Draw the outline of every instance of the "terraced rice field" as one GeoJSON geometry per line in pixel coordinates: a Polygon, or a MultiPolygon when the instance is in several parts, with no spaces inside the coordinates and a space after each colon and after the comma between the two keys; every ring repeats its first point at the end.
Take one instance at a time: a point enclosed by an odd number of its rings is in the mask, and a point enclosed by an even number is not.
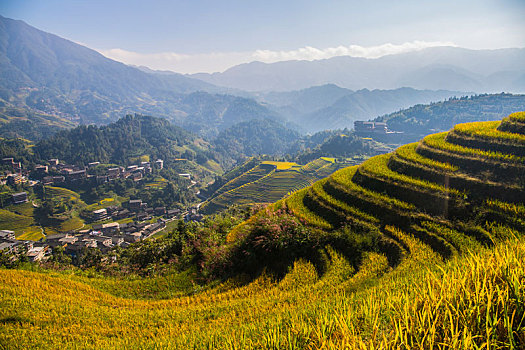
{"type": "Polygon", "coordinates": [[[501,122],[459,124],[450,132],[428,136],[418,143],[409,144],[401,147],[392,154],[378,156],[365,161],[362,165],[339,170],[327,178],[285,199],[283,203],[290,211],[313,227],[325,230],[329,227],[333,230],[359,222],[361,226],[371,225],[381,229],[385,239],[398,242],[398,255],[406,254],[403,242],[384,227],[394,227],[413,236],[429,246],[444,258],[448,258],[469,247],[473,248],[501,238],[482,227],[466,229],[464,224],[458,224],[458,219],[480,221],[480,217],[497,218],[516,229],[525,230],[524,208],[525,198],[525,160],[514,153],[491,149],[489,143],[496,149],[503,140],[512,140],[512,144],[520,144],[525,134],[500,130],[501,122]],[[487,174],[486,164],[496,164],[493,169],[505,169],[505,177],[498,172],[487,174]],[[468,134],[469,138],[456,138],[456,134],[468,134]],[[488,144],[479,144],[480,139],[485,140],[488,144]],[[505,219],[506,215],[513,219],[505,219]]]}
{"type": "Polygon", "coordinates": [[[286,170],[292,168],[298,168],[302,167],[298,164],[294,162],[290,162],[272,161],[263,161],[262,164],[265,165],[270,165],[275,166],[276,170],[286,170]]]}
{"type": "Polygon", "coordinates": [[[301,167],[295,163],[283,162],[273,162],[265,161],[237,177],[227,183],[216,192],[213,197],[201,206],[201,211],[205,214],[212,214],[224,209],[232,205],[238,205],[262,203],[271,203],[275,202],[289,194],[311,185],[316,181],[329,175],[344,165],[340,163],[335,163],[334,159],[326,158],[328,159],[319,158],[301,167]]]}
{"type": "Polygon", "coordinates": [[[213,197],[217,197],[223,193],[227,192],[251,182],[253,182],[263,177],[276,170],[276,168],[273,164],[263,163],[258,165],[257,165],[245,172],[231,180],[224,185],[218,190],[214,193],[213,197]]]}
{"type": "MultiPolygon", "coordinates": [[[[505,175],[490,174],[475,165],[494,162],[493,150],[480,150],[476,139],[459,146],[456,138],[444,135],[435,143],[424,141],[403,147],[393,154],[372,158],[361,165],[340,169],[327,178],[295,192],[233,229],[227,239],[232,244],[246,236],[239,233],[257,218],[273,209],[288,210],[309,227],[308,233],[358,239],[373,235],[375,250],[363,252],[358,264],[352,264],[339,246],[320,246],[328,262],[321,274],[311,261],[300,259],[295,261],[284,278],[278,280],[263,274],[245,285],[230,281],[199,293],[192,293],[192,286],[169,287],[171,281],[163,280],[157,287],[166,300],[151,300],[136,292],[135,288],[151,288],[151,280],[114,283],[113,279],[91,278],[66,273],[0,270],[0,342],[11,348],[113,348],[308,349],[523,349],[525,345],[525,290],[525,242],[525,184],[520,181],[525,163],[516,161],[515,154],[502,152],[497,164],[509,170],[505,175]]],[[[287,172],[273,170],[266,178],[287,172]]],[[[325,166],[318,162],[308,167],[321,169],[325,166]]],[[[290,179],[282,175],[281,182],[291,185],[290,179]]],[[[254,186],[250,181],[242,187],[254,186]]]]}

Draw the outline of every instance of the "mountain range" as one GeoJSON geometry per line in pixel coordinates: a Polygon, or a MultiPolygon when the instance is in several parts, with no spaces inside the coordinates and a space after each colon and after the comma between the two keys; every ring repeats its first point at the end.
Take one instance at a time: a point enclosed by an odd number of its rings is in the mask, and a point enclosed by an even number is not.
{"type": "MultiPolygon", "coordinates": [[[[481,90],[490,82],[493,89],[520,90],[524,81],[524,49],[511,49],[487,51],[443,47],[373,59],[342,57],[312,62],[292,61],[267,64],[256,62],[231,68],[223,73],[187,75],[130,66],[111,60],[88,48],[52,34],[41,31],[23,22],[0,17],[0,137],[23,137],[36,140],[48,137],[59,130],[81,124],[108,124],[128,114],[136,113],[164,118],[209,140],[239,123],[268,119],[303,133],[313,133],[326,129],[351,128],[355,120],[370,119],[415,105],[435,102],[481,90]]],[[[275,123],[264,123],[269,127],[275,123]]]]}
{"type": "Polygon", "coordinates": [[[221,73],[208,74],[204,73],[194,74],[189,76],[217,85],[251,91],[278,91],[297,90],[312,86],[331,83],[350,89],[395,89],[401,87],[411,87],[416,89],[472,91],[477,92],[525,92],[525,49],[473,50],[455,47],[434,47],[412,52],[385,56],[374,59],[341,56],[328,59],[311,61],[287,61],[271,63],[254,62],[235,66],[221,73]]]}
{"type": "Polygon", "coordinates": [[[272,118],[273,113],[249,99],[219,93],[226,90],[198,80],[174,73],[164,74],[149,72],[108,59],[95,51],[59,37],[39,30],[23,22],[5,18],[0,16],[0,106],[7,112],[15,108],[22,108],[53,117],[62,117],[79,124],[106,124],[130,113],[150,114],[166,118],[195,131],[200,131],[198,125],[212,123],[211,128],[218,126],[220,130],[223,120],[226,127],[236,122],[235,118],[243,118],[248,112],[252,118],[272,118]]]}
{"type": "Polygon", "coordinates": [[[279,113],[287,120],[304,132],[312,133],[328,129],[337,129],[352,128],[355,120],[367,120],[378,116],[407,108],[417,104],[425,104],[445,100],[449,98],[468,95],[464,92],[443,90],[434,91],[430,90],[418,90],[410,88],[401,88],[390,90],[372,90],[364,89],[356,91],[342,88],[331,84],[288,92],[275,92],[258,94],[256,98],[261,103],[268,103],[268,107],[279,113]]]}

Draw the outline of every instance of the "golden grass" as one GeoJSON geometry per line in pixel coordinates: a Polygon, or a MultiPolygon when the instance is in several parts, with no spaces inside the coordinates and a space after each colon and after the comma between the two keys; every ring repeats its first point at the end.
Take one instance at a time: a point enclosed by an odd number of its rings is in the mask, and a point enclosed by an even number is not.
{"type": "Polygon", "coordinates": [[[19,240],[28,240],[37,241],[43,238],[44,238],[43,231],[41,227],[37,226],[29,226],[25,228],[20,230],[19,229],[19,234],[15,237],[19,240]]]}
{"type": "Polygon", "coordinates": [[[353,192],[360,196],[374,200],[389,205],[403,209],[409,211],[415,210],[416,206],[411,203],[408,203],[386,195],[381,193],[369,190],[354,183],[352,179],[359,167],[360,166],[353,166],[338,171],[333,174],[330,179],[349,190],[351,192],[353,192]]]}
{"type": "Polygon", "coordinates": [[[285,170],[289,169],[293,167],[299,167],[301,166],[294,162],[290,162],[270,161],[264,161],[260,164],[267,164],[276,166],[276,169],[279,170],[285,170]]]}
{"type": "Polygon", "coordinates": [[[489,199],[485,202],[488,207],[498,209],[512,216],[514,216],[518,218],[525,218],[525,205],[518,204],[505,202],[493,199],[489,199]]]}
{"type": "MultiPolygon", "coordinates": [[[[60,273],[41,273],[17,270],[0,270],[0,342],[9,348],[55,349],[90,348],[94,349],[129,348],[162,348],[265,349],[302,348],[319,349],[366,348],[387,349],[410,348],[475,348],[507,349],[525,342],[522,304],[525,292],[521,282],[525,276],[525,243],[516,240],[505,242],[492,250],[481,250],[445,263],[437,255],[416,239],[392,227],[387,227],[391,234],[400,237],[410,248],[410,255],[392,272],[381,254],[367,253],[356,274],[343,258],[329,249],[331,263],[326,274],[320,278],[311,264],[299,260],[282,281],[276,282],[264,276],[245,286],[237,286],[231,282],[192,296],[149,301],[118,297],[100,290],[114,290],[116,281],[110,280],[66,277],[60,273]]],[[[140,288],[140,281],[130,284],[140,288]]]]}
{"type": "Polygon", "coordinates": [[[466,147],[447,142],[446,141],[446,136],[448,132],[433,134],[428,136],[424,138],[422,142],[429,147],[441,150],[464,155],[473,157],[482,158],[486,158],[494,160],[503,161],[515,162],[520,163],[525,162],[525,159],[512,154],[507,154],[495,151],[489,151],[466,147]]]}
{"type": "Polygon", "coordinates": [[[78,193],[71,190],[65,188],[59,187],[46,186],[46,195],[50,197],[57,198],[61,198],[67,200],[71,200],[76,201],[80,204],[86,205],[85,204],[80,198],[80,196],[78,193]]]}
{"type": "MultiPolygon", "coordinates": [[[[15,232],[16,239],[25,240],[37,240],[43,237],[43,236],[39,227],[35,226],[35,222],[32,216],[19,215],[7,210],[0,209],[0,230],[11,230],[15,232]]],[[[26,210],[20,210],[23,212],[29,212],[26,210]]]]}
{"type": "Polygon", "coordinates": [[[415,163],[420,164],[432,168],[436,168],[442,170],[454,172],[459,170],[459,167],[446,163],[437,161],[423,156],[417,153],[416,150],[420,142],[416,142],[402,146],[396,149],[395,154],[402,159],[415,163]]]}
{"type": "MultiPolygon", "coordinates": [[[[416,237],[393,226],[381,226],[381,232],[398,243],[402,254],[398,265],[392,269],[386,256],[376,252],[365,252],[356,268],[330,247],[321,247],[327,264],[325,273],[321,276],[309,261],[297,260],[282,280],[276,280],[264,274],[246,285],[230,280],[218,285],[208,285],[204,290],[191,280],[191,276],[170,275],[151,279],[118,279],[87,275],[73,276],[63,272],[39,272],[19,270],[0,270],[0,344],[6,348],[57,349],[91,348],[98,349],[342,349],[524,349],[525,343],[525,242],[520,240],[522,232],[489,222],[484,227],[495,240],[495,247],[486,248],[469,236],[456,231],[451,223],[419,220],[420,229],[445,239],[461,251],[447,260],[416,237]]],[[[275,209],[285,206],[298,217],[311,225],[327,230],[333,229],[328,222],[304,206],[304,197],[309,191],[346,212],[353,212],[352,205],[331,199],[322,182],[309,189],[303,189],[272,205],[275,209]]],[[[358,167],[352,167],[335,172],[327,183],[374,205],[380,202],[413,211],[415,206],[354,184],[353,179],[358,167]]],[[[362,165],[363,170],[384,181],[442,191],[442,187],[393,172],[389,168],[387,155],[373,158],[362,165]]],[[[484,153],[447,143],[443,134],[424,139],[453,152],[488,158],[501,157],[496,152],[484,153]]],[[[524,206],[489,200],[484,203],[520,219],[525,213],[524,206]]],[[[242,228],[254,222],[255,216],[230,231],[228,241],[235,240],[242,228]]],[[[405,147],[407,157],[414,157],[414,146],[405,147]]],[[[427,162],[430,167],[440,164],[427,162]]]]}
{"type": "Polygon", "coordinates": [[[525,112],[517,112],[509,115],[508,117],[510,120],[520,122],[525,123],[525,112]]]}
{"type": "Polygon", "coordinates": [[[389,169],[388,164],[391,154],[382,155],[376,156],[364,162],[359,169],[373,176],[382,178],[388,181],[392,181],[401,185],[412,186],[432,191],[460,196],[462,193],[456,189],[450,188],[428,181],[416,178],[406,175],[398,173],[389,169]]]}
{"type": "Polygon", "coordinates": [[[378,224],[379,220],[373,216],[368,214],[337,199],[331,196],[324,191],[323,187],[329,179],[324,179],[319,181],[318,181],[311,186],[309,190],[316,196],[322,199],[338,210],[342,210],[346,215],[354,217],[369,222],[378,224]]]}
{"type": "Polygon", "coordinates": [[[61,222],[58,228],[59,231],[63,232],[79,230],[84,226],[84,221],[78,217],[76,216],[75,216],[63,222],[61,222]]]}
{"type": "Polygon", "coordinates": [[[514,133],[501,131],[496,128],[501,124],[501,121],[490,121],[488,122],[476,122],[459,124],[454,127],[454,132],[465,135],[473,137],[479,137],[487,140],[494,141],[509,141],[521,144],[525,143],[525,135],[514,133]]]}

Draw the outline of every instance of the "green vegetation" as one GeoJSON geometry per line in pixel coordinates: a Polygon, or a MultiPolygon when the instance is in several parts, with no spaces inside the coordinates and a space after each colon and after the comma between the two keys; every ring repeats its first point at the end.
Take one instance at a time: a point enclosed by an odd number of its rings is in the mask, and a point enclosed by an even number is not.
{"type": "Polygon", "coordinates": [[[321,217],[304,206],[304,198],[308,192],[306,188],[297,192],[292,196],[288,197],[285,201],[286,207],[291,213],[304,222],[309,225],[317,228],[330,230],[333,228],[331,224],[321,217]]]}
{"type": "MultiPolygon", "coordinates": [[[[226,212],[202,223],[185,224],[181,220],[170,232],[156,240],[143,241],[127,250],[114,252],[115,264],[100,259],[82,274],[58,270],[0,270],[0,342],[12,347],[35,348],[146,348],[150,347],[231,349],[332,348],[362,348],[397,349],[401,348],[520,349],[525,346],[525,290],[522,285],[525,278],[525,245],[523,241],[525,205],[525,186],[519,174],[511,171],[504,177],[493,173],[490,182],[482,179],[474,165],[465,168],[461,160],[473,157],[482,165],[494,161],[494,153],[506,164],[522,165],[515,154],[461,146],[448,141],[446,135],[438,134],[401,149],[398,153],[374,157],[357,166],[340,169],[327,178],[299,190],[251,215],[249,211],[226,212]],[[445,185],[428,177],[411,176],[394,162],[395,158],[452,180],[445,185]],[[458,161],[453,164],[427,157],[424,148],[438,145],[456,155],[458,161]],[[497,199],[502,188],[515,193],[512,201],[497,199]],[[469,194],[481,183],[490,188],[474,197],[469,194]],[[451,181],[464,176],[465,182],[451,181]]],[[[238,187],[258,189],[256,185],[279,174],[296,173],[310,174],[337,164],[325,159],[299,169],[275,170],[257,180],[238,187]]],[[[214,199],[222,198],[235,190],[222,193],[214,199]]]]}
{"type": "Polygon", "coordinates": [[[154,160],[159,158],[164,159],[167,164],[181,158],[192,160],[202,164],[214,157],[205,143],[203,147],[195,145],[195,136],[163,119],[137,115],[133,116],[129,115],[113,123],[102,127],[90,126],[82,126],[69,130],[60,132],[48,139],[39,142],[34,149],[35,154],[41,159],[46,160],[53,158],[57,158],[73,164],[87,164],[94,161],[126,165],[145,157],[154,160]],[[82,148],[82,152],[77,151],[82,148]]]}
{"type": "Polygon", "coordinates": [[[359,137],[354,134],[349,129],[321,132],[313,135],[305,140],[298,141],[296,148],[298,148],[293,160],[302,164],[314,161],[319,158],[327,160],[330,158],[350,158],[358,156],[378,154],[376,150],[381,150],[380,153],[391,148],[384,144],[370,139],[366,139],[359,137]]]}
{"type": "Polygon", "coordinates": [[[340,170],[332,175],[329,180],[328,184],[333,183],[337,186],[336,190],[341,190],[350,194],[366,198],[366,201],[373,202],[382,203],[382,204],[400,208],[404,210],[412,210],[416,208],[413,204],[407,203],[378,192],[373,191],[359,185],[352,181],[359,167],[356,166],[340,170]]]}
{"type": "Polygon", "coordinates": [[[35,219],[44,230],[46,234],[58,232],[63,232],[81,229],[84,225],[84,221],[79,218],[80,212],[86,207],[86,203],[82,201],[78,193],[65,188],[59,187],[45,186],[38,195],[40,200],[38,205],[33,214],[35,219]]]}
{"type": "Polygon", "coordinates": [[[205,194],[209,197],[215,195],[216,191],[224,185],[229,182],[240,176],[254,167],[259,164],[259,160],[254,157],[249,157],[246,161],[239,165],[228,171],[224,174],[220,176],[216,176],[213,182],[208,185],[201,193],[205,194]]]}
{"type": "Polygon", "coordinates": [[[423,143],[429,147],[453,153],[457,153],[477,158],[488,158],[492,160],[507,161],[507,162],[524,163],[525,158],[517,156],[513,154],[507,154],[496,151],[487,151],[479,149],[470,148],[447,142],[446,143],[446,138],[448,133],[444,133],[434,134],[428,136],[423,139],[423,143]]]}
{"type": "Polygon", "coordinates": [[[514,113],[510,115],[502,121],[501,125],[498,128],[499,130],[504,131],[510,132],[512,133],[525,134],[525,124],[523,114],[523,112],[517,112],[519,113],[514,113]]]}
{"type": "MultiPolygon", "coordinates": [[[[8,157],[14,157],[16,154],[16,160],[24,164],[33,163],[35,159],[32,149],[34,145],[31,141],[20,139],[0,139],[0,156],[2,159],[8,157]]],[[[2,169],[6,166],[1,165],[2,169]]],[[[10,168],[5,170],[11,170],[10,168]]]]}
{"type": "Polygon", "coordinates": [[[392,155],[388,154],[374,157],[364,163],[358,170],[363,174],[370,175],[374,177],[379,177],[385,182],[391,182],[401,184],[409,184],[412,186],[421,188],[427,190],[444,193],[445,194],[460,195],[460,192],[454,189],[446,188],[443,186],[427,181],[416,179],[393,171],[388,167],[388,163],[391,156],[392,155]]]}
{"type": "Polygon", "coordinates": [[[508,132],[499,131],[497,128],[501,123],[500,121],[493,121],[491,122],[485,122],[469,123],[459,124],[454,127],[453,131],[456,133],[463,134],[472,137],[478,137],[482,138],[487,139],[493,142],[503,141],[521,143],[521,144],[525,143],[525,135],[508,132]]]}
{"type": "Polygon", "coordinates": [[[211,199],[204,203],[200,210],[204,213],[209,214],[218,212],[232,205],[241,205],[261,203],[270,203],[275,202],[292,192],[299,190],[310,185],[317,180],[326,177],[341,167],[346,163],[337,163],[332,159],[323,159],[319,158],[303,166],[298,165],[292,162],[262,161],[260,165],[256,166],[245,173],[233,179],[218,190],[211,199]]]}
{"type": "Polygon", "coordinates": [[[0,229],[13,230],[18,240],[32,240],[36,241],[44,237],[44,234],[50,234],[81,229],[84,225],[84,221],[79,216],[81,211],[86,208],[86,204],[81,199],[78,193],[62,187],[40,186],[35,186],[35,188],[22,188],[29,193],[29,201],[25,203],[9,205],[0,210],[0,229]]]}
{"type": "Polygon", "coordinates": [[[434,103],[427,105],[416,105],[407,109],[376,118],[374,121],[382,122],[386,122],[391,130],[402,131],[408,134],[417,135],[421,137],[431,132],[435,132],[448,130],[458,123],[499,120],[505,116],[516,111],[525,109],[525,95],[503,94],[485,94],[468,97],[452,98],[446,101],[434,103]]]}
{"type": "Polygon", "coordinates": [[[299,133],[287,128],[278,122],[270,119],[265,119],[261,120],[254,120],[238,123],[225,130],[220,132],[212,142],[218,152],[222,154],[229,155],[233,160],[243,160],[246,156],[250,157],[264,154],[277,155],[281,155],[287,152],[288,150],[300,137],[299,133]]]}
{"type": "Polygon", "coordinates": [[[10,211],[5,210],[0,208],[0,224],[3,229],[10,230],[14,230],[18,231],[22,229],[30,226],[34,224],[33,218],[23,215],[18,215],[10,211]]]}
{"type": "Polygon", "coordinates": [[[416,152],[419,143],[412,143],[399,147],[395,152],[395,156],[399,157],[405,160],[432,168],[436,168],[442,170],[454,172],[458,170],[458,167],[450,164],[437,161],[423,156],[416,152]]]}
{"type": "Polygon", "coordinates": [[[232,190],[236,188],[257,180],[267,175],[275,170],[275,165],[269,164],[263,162],[263,163],[257,165],[245,172],[229,181],[212,194],[214,198],[221,194],[232,190]]]}
{"type": "Polygon", "coordinates": [[[65,118],[56,116],[52,113],[46,114],[41,111],[28,108],[19,108],[4,102],[0,99],[0,136],[11,139],[20,138],[36,141],[49,137],[61,130],[67,129],[76,126],[75,123],[65,118]]]}
{"type": "Polygon", "coordinates": [[[525,112],[515,112],[517,113],[513,113],[508,116],[508,119],[512,120],[510,121],[525,123],[525,112]]]}

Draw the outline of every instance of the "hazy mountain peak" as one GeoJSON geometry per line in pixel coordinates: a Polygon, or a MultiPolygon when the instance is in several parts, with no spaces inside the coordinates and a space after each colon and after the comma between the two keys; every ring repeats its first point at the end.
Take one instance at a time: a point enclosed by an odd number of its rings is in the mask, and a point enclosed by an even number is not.
{"type": "Polygon", "coordinates": [[[214,84],[253,91],[276,91],[299,90],[315,85],[336,84],[341,87],[356,90],[364,88],[373,89],[394,89],[405,86],[420,89],[472,90],[478,92],[504,91],[515,92],[525,91],[524,79],[525,75],[525,49],[520,48],[489,50],[474,50],[457,47],[439,46],[406,53],[394,54],[372,59],[345,56],[313,61],[284,61],[271,64],[256,62],[235,66],[222,73],[192,75],[195,77],[214,84]],[[489,76],[494,75],[499,77],[495,83],[489,76]]]}

